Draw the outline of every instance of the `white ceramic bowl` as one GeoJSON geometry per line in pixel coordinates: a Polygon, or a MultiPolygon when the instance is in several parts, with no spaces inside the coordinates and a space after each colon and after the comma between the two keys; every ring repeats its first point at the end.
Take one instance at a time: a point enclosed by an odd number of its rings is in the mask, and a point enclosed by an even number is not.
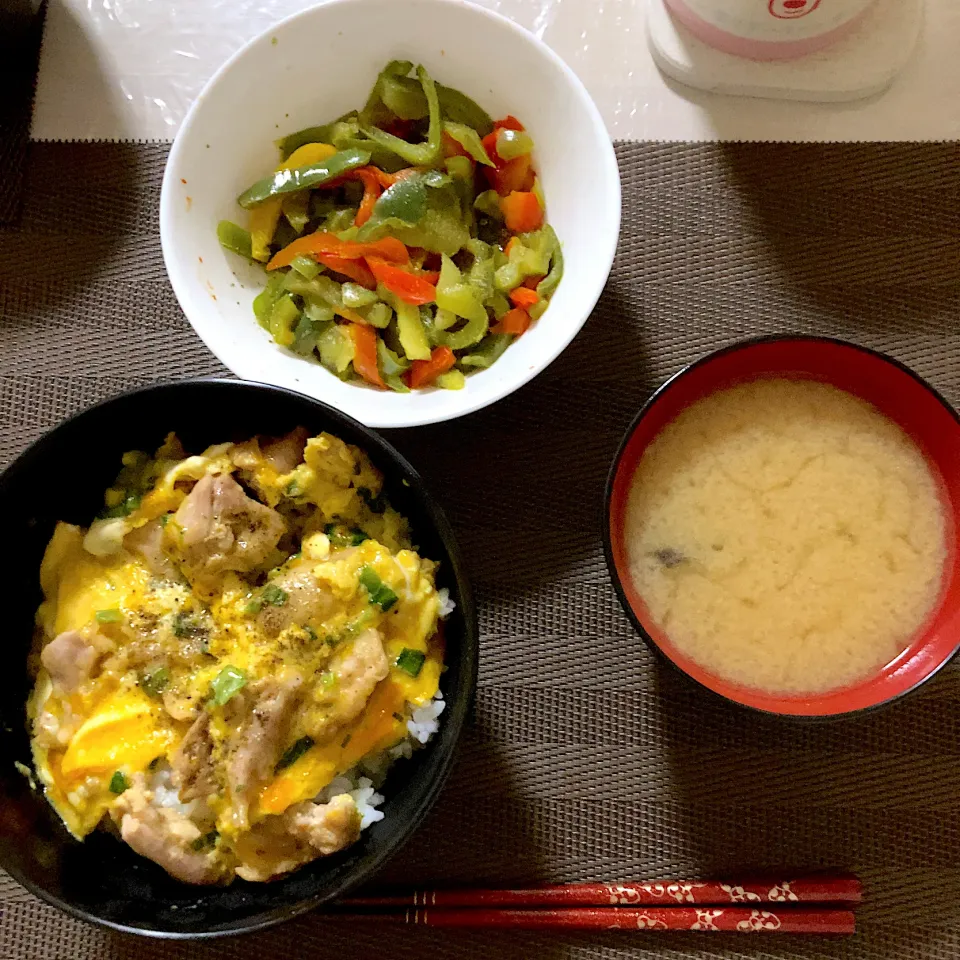
{"type": "Polygon", "coordinates": [[[460,0],[332,0],[284,20],[239,51],[214,76],[194,103],[172,147],[163,181],[160,216],[163,255],[172,286],[189,321],[211,351],[239,377],[289,387],[330,404],[372,427],[404,427],[443,421],[480,409],[519,388],[552,362],[580,330],[599,297],[610,270],[619,233],[621,184],[612,144],[595,105],[574,73],[540,40],[502,16],[460,0]],[[246,220],[235,197],[277,164],[276,139],[304,127],[324,123],[362,105],[379,71],[389,60],[402,58],[423,64],[436,79],[471,96],[495,118],[510,113],[521,119],[536,142],[535,159],[547,200],[547,216],[563,244],[565,275],[547,312],[488,369],[471,375],[461,391],[433,389],[397,394],[339,380],[318,364],[280,348],[255,322],[250,302],[265,282],[263,270],[221,250],[215,233],[219,219],[246,220]]]}

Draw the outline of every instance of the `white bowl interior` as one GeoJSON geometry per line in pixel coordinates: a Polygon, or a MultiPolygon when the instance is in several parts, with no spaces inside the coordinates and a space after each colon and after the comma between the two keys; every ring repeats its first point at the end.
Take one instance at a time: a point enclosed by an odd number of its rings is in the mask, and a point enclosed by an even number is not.
{"type": "Polygon", "coordinates": [[[322,400],[375,427],[403,427],[446,420],[476,410],[508,394],[544,369],[576,335],[592,310],[608,276],[620,228],[620,182],[612,144],[596,108],[576,76],[539,40],[499,15],[458,0],[332,0],[285,20],[241,50],[218,72],[195,102],[172,148],[165,175],[161,203],[161,236],[166,267],[180,304],[200,337],[227,366],[241,377],[286,386],[322,400]],[[547,200],[547,215],[562,243],[567,270],[547,313],[488,370],[469,376],[463,391],[431,389],[403,395],[378,391],[358,383],[342,383],[318,364],[282,349],[255,323],[250,302],[265,282],[262,270],[221,249],[215,233],[219,219],[247,220],[235,197],[277,164],[276,139],[304,127],[325,123],[362,105],[382,65],[397,57],[423,64],[438,81],[469,94],[495,118],[511,112],[523,122],[536,142],[535,158],[547,200]]]}

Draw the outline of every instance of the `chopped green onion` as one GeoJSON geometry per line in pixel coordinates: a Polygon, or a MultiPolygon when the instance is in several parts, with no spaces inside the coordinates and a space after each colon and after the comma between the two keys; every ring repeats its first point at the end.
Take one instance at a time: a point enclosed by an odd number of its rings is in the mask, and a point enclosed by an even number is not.
{"type": "Polygon", "coordinates": [[[168,667],[161,667],[143,676],[139,682],[140,687],[151,697],[159,697],[162,692],[169,684],[171,677],[168,667]]]}
{"type": "Polygon", "coordinates": [[[121,621],[122,617],[120,610],[116,608],[110,608],[96,611],[95,618],[97,622],[103,624],[116,623],[121,621]]]}
{"type": "Polygon", "coordinates": [[[358,546],[370,538],[364,531],[358,528],[347,528],[341,525],[331,523],[324,526],[324,532],[330,542],[331,546],[339,548],[354,546],[358,546]]]}
{"type": "Polygon", "coordinates": [[[247,681],[246,675],[240,670],[232,665],[228,665],[222,669],[215,679],[211,682],[211,690],[215,704],[221,707],[225,704],[246,685],[247,681]]]}
{"type": "Polygon", "coordinates": [[[331,671],[327,671],[321,675],[320,680],[321,686],[325,689],[331,689],[336,683],[336,675],[331,671]]]}
{"type": "Polygon", "coordinates": [[[388,611],[397,601],[397,596],[380,578],[372,567],[364,567],[360,572],[360,584],[370,595],[370,602],[376,604],[381,610],[388,611]]]}
{"type": "Polygon", "coordinates": [[[314,744],[313,738],[307,735],[294,742],[282,755],[276,765],[275,771],[282,770],[292,765],[306,753],[314,744]]]}
{"type": "Polygon", "coordinates": [[[248,615],[257,615],[263,608],[263,601],[259,598],[253,598],[248,601],[244,608],[244,613],[248,615]]]}
{"type": "Polygon", "coordinates": [[[404,648],[396,660],[396,667],[414,678],[418,676],[425,662],[426,656],[423,652],[408,648],[404,648]]]}
{"type": "Polygon", "coordinates": [[[288,593],[275,584],[266,584],[262,591],[262,602],[275,606],[281,606],[285,604],[288,598],[288,593]]]}
{"type": "Polygon", "coordinates": [[[209,849],[214,847],[218,841],[219,835],[218,831],[214,830],[195,839],[191,845],[192,849],[197,853],[205,849],[209,849]]]}
{"type": "Polygon", "coordinates": [[[382,514],[385,510],[387,505],[384,496],[382,492],[374,496],[368,488],[364,487],[358,487],[357,493],[372,512],[378,514],[382,514]]]}
{"type": "Polygon", "coordinates": [[[119,795],[126,791],[131,786],[129,779],[118,769],[113,775],[109,783],[109,790],[113,793],[119,795]]]}

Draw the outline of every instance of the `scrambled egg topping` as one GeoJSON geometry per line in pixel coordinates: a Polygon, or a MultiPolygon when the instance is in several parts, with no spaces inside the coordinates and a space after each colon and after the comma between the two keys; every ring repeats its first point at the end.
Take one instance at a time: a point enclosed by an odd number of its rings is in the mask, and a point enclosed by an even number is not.
{"type": "Polygon", "coordinates": [[[35,767],[47,796],[73,835],[81,839],[103,821],[136,850],[187,882],[212,883],[233,879],[265,880],[348,845],[359,837],[360,815],[350,793],[314,801],[338,776],[405,740],[412,712],[434,698],[444,662],[434,564],[412,549],[406,522],[383,498],[381,477],[363,452],[326,433],[310,438],[300,429],[284,437],[215,446],[189,457],[172,434],[156,454],[127,453],[116,485],[106,492],[104,514],[87,529],[60,522],[49,543],[39,572],[45,599],[37,613],[39,667],[29,706],[35,767]]]}

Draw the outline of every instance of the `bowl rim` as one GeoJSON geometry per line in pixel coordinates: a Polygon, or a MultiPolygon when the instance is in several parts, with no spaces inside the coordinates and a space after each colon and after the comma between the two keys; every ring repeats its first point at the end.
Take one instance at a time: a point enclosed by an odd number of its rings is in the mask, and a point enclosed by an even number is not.
{"type": "MultiPolygon", "coordinates": [[[[598,135],[599,154],[597,159],[609,182],[606,216],[612,228],[597,239],[597,245],[606,247],[600,261],[606,265],[587,286],[589,308],[567,333],[549,340],[544,351],[522,368],[514,379],[504,382],[487,396],[467,400],[451,412],[385,417],[375,413],[363,420],[366,426],[381,429],[400,429],[444,422],[466,416],[502,400],[524,386],[549,367],[579,334],[595,309],[609,277],[619,244],[622,215],[622,186],[613,141],[596,104],[580,78],[566,62],[535,34],[500,13],[468,0],[417,0],[423,5],[456,6],[491,21],[519,36],[562,73],[569,85],[569,92],[582,102],[598,135]]],[[[228,361],[222,349],[222,339],[204,324],[195,322],[194,315],[201,316],[209,307],[193,294],[191,284],[177,256],[173,225],[175,182],[179,176],[178,168],[198,113],[210,92],[246,55],[250,49],[281,28],[313,16],[318,9],[342,6],[361,6],[373,0],[323,0],[284,18],[259,33],[228,58],[208,80],[191,105],[178,130],[165,164],[159,208],[159,223],[162,255],[167,275],[181,309],[194,331],[212,353],[238,377],[264,383],[254,355],[234,356],[228,361]]],[[[355,383],[355,389],[373,389],[355,383]]]]}
{"type": "Polygon", "coordinates": [[[706,354],[687,364],[660,384],[646,400],[625,429],[607,474],[602,505],[601,532],[605,560],[611,580],[621,606],[637,632],[655,655],[697,688],[715,698],[742,710],[799,724],[820,724],[858,717],[889,707],[915,691],[930,680],[953,660],[960,651],[960,634],[955,640],[952,651],[910,686],[882,700],[852,709],[829,713],[784,712],[745,702],[711,687],[689,673],[666,652],[649,632],[630,602],[614,554],[612,527],[612,511],[615,486],[623,459],[640,424],[676,383],[718,359],[736,352],[767,344],[799,342],[847,348],[888,364],[914,381],[941,406],[960,428],[960,414],[935,387],[901,361],[881,351],[839,337],[786,332],[745,338],[706,354]]]}
{"type": "Polygon", "coordinates": [[[12,476],[31,469],[41,451],[56,443],[58,435],[76,422],[139,394],[168,394],[184,387],[207,386],[247,390],[266,394],[279,393],[319,408],[317,413],[362,434],[365,453],[374,450],[376,463],[396,468],[398,474],[417,493],[425,514],[449,557],[451,574],[459,593],[459,607],[464,626],[461,656],[464,692],[444,710],[443,729],[452,730],[452,746],[442,755],[431,789],[426,790],[415,809],[409,813],[394,845],[365,859],[327,894],[307,898],[257,915],[233,928],[198,931],[153,930],[116,922],[88,912],[39,886],[13,865],[0,864],[26,890],[74,918],[108,929],[158,940],[190,941],[229,937],[262,931],[303,915],[344,895],[374,875],[406,845],[438,798],[450,776],[476,696],[479,667],[479,628],[476,605],[458,541],[447,515],[418,472],[403,455],[375,431],[344,412],[317,399],[274,384],[228,378],[198,377],[140,385],[118,392],[70,414],[31,443],[0,474],[0,487],[12,476]]]}

